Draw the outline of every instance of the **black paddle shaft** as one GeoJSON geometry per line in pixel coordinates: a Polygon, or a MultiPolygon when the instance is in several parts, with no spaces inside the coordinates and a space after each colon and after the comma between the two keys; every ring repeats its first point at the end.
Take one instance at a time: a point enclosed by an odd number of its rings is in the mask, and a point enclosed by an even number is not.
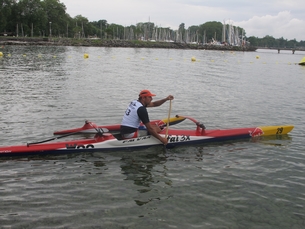
{"type": "MultiPolygon", "coordinates": [[[[27,144],[28,148],[31,145],[44,143],[47,142],[59,139],[73,135],[77,134],[82,133],[83,130],[81,131],[70,133],[56,137],[55,137],[48,139],[36,142],[28,143],[27,144]]],[[[107,132],[107,129],[95,128],[95,129],[97,132],[97,134],[102,135],[103,135],[104,132],[107,132]]]]}
{"type": "Polygon", "coordinates": [[[76,134],[81,133],[79,132],[73,132],[75,133],[71,133],[63,135],[56,137],[55,137],[48,139],[36,142],[28,143],[27,142],[27,146],[33,145],[35,144],[39,144],[55,140],[66,137],[76,134]]]}

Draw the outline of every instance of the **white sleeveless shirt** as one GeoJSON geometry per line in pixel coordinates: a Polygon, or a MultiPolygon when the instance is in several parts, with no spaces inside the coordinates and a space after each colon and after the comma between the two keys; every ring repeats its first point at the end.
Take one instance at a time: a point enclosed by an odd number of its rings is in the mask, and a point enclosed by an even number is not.
{"type": "Polygon", "coordinates": [[[142,107],[143,105],[139,101],[135,100],[133,100],[129,105],[127,109],[126,110],[121,123],[122,126],[126,126],[134,128],[138,128],[139,126],[141,121],[139,117],[138,116],[137,112],[138,108],[142,107]]]}

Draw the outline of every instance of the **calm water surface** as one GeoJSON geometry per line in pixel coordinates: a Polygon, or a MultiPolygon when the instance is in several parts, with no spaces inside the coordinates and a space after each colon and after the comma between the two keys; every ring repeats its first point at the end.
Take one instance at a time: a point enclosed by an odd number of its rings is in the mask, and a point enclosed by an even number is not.
{"type": "MultiPolygon", "coordinates": [[[[100,124],[119,123],[128,103],[135,98],[141,89],[148,88],[157,94],[156,99],[161,99],[172,93],[175,97],[172,107],[172,114],[188,115],[204,123],[208,129],[290,124],[295,125],[295,129],[287,136],[186,147],[179,147],[166,151],[160,146],[143,150],[96,153],[83,153],[59,156],[40,156],[24,158],[0,158],[0,228],[265,228],[305,228],[305,189],[304,104],[305,68],[296,64],[305,56],[305,52],[283,52],[260,50],[251,53],[211,51],[152,49],[73,47],[49,47],[7,46],[0,49],[4,56],[0,58],[0,145],[22,144],[47,138],[56,130],[82,126],[87,119],[100,124]],[[89,59],[84,59],[84,53],[89,54],[89,59]],[[192,57],[196,58],[195,62],[190,61],[192,57]]],[[[149,111],[151,119],[167,118],[169,103],[149,111]]],[[[180,124],[179,128],[196,128],[192,122],[186,121],[180,124]]]]}

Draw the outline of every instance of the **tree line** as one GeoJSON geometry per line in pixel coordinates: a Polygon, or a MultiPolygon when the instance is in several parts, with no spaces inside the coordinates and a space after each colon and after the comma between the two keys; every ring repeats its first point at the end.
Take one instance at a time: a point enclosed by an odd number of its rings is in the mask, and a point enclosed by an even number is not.
{"type": "Polygon", "coordinates": [[[305,41],[298,42],[294,39],[289,41],[283,38],[276,39],[271,36],[267,36],[263,38],[252,37],[246,37],[245,29],[233,26],[231,30],[229,25],[224,25],[223,23],[214,21],[208,22],[198,25],[194,25],[186,28],[184,23],[180,24],[178,30],[174,30],[168,27],[160,27],[151,22],[140,22],[135,25],[125,26],[109,23],[105,19],[91,22],[84,16],[78,15],[73,18],[66,12],[66,6],[58,0],[0,0],[0,35],[24,37],[56,37],[79,38],[94,38],[109,39],[132,40],[168,41],[194,43],[208,43],[218,41],[221,43],[226,43],[229,37],[231,41],[237,38],[242,41],[250,42],[251,46],[268,47],[305,47],[305,41]]]}
{"type": "Polygon", "coordinates": [[[301,40],[300,42],[296,41],[296,39],[290,40],[285,39],[282,37],[277,39],[271,36],[267,35],[265,37],[261,38],[259,38],[252,36],[247,39],[251,44],[252,45],[256,47],[278,48],[293,48],[291,49],[298,48],[305,48],[305,41],[301,40]]]}

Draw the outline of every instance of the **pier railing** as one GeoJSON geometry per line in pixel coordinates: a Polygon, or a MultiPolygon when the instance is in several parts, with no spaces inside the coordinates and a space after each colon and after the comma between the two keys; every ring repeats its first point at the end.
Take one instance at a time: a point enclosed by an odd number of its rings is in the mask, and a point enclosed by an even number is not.
{"type": "Polygon", "coordinates": [[[293,54],[297,51],[305,51],[305,47],[298,47],[292,48],[288,48],[280,47],[282,48],[278,47],[257,47],[257,49],[263,49],[274,50],[278,50],[278,52],[279,54],[281,50],[285,50],[292,51],[292,55],[293,54]]]}

